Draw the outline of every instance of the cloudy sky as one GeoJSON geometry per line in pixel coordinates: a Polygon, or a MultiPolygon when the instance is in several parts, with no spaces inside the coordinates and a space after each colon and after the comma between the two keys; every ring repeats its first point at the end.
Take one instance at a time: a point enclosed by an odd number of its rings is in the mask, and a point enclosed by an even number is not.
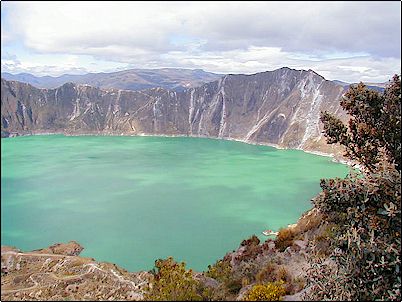
{"type": "Polygon", "coordinates": [[[275,69],[285,66],[298,69],[312,69],[328,79],[350,82],[384,82],[401,69],[401,2],[271,2],[266,1],[250,2],[100,2],[11,2],[1,1],[1,71],[14,73],[27,72],[37,75],[60,75],[64,73],[78,74],[89,72],[107,72],[132,68],[199,68],[216,73],[253,73],[275,69]]]}

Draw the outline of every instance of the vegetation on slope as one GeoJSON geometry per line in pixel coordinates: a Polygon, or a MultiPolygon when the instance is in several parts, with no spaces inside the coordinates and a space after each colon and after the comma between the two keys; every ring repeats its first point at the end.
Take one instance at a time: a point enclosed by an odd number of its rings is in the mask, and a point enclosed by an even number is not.
{"type": "Polygon", "coordinates": [[[400,78],[396,75],[389,86],[381,93],[370,90],[362,84],[350,88],[340,105],[352,116],[348,125],[343,124],[340,120],[326,112],[322,113],[321,120],[324,124],[324,131],[329,144],[338,143],[345,147],[345,156],[359,165],[360,171],[353,171],[344,179],[321,180],[322,191],[313,201],[315,208],[301,217],[296,225],[280,230],[275,241],[269,239],[263,243],[255,236],[243,241],[238,250],[228,254],[209,268],[204,274],[204,280],[195,280],[190,270],[186,272],[183,265],[172,266],[169,259],[159,263],[159,272],[155,275],[158,279],[148,298],[158,299],[162,297],[167,300],[185,298],[191,300],[280,300],[285,295],[292,295],[303,290],[303,298],[313,300],[401,300],[400,258],[401,210],[401,145],[400,141],[401,109],[400,78]],[[307,275],[297,277],[288,270],[293,267],[288,262],[301,265],[306,257],[308,261],[307,275]],[[171,268],[180,268],[181,275],[174,280],[169,273],[176,274],[171,268]],[[308,242],[308,246],[302,249],[304,242],[308,242]],[[165,284],[160,280],[170,280],[165,284]],[[205,278],[209,278],[209,287],[205,278]]]}
{"type": "Polygon", "coordinates": [[[352,173],[344,179],[336,179],[322,180],[320,185],[323,190],[314,201],[314,206],[323,213],[326,221],[337,226],[335,235],[327,239],[329,257],[322,255],[312,255],[310,260],[312,265],[308,280],[311,288],[306,298],[314,300],[401,300],[400,256],[401,246],[401,100],[400,76],[395,76],[389,85],[382,94],[368,89],[362,84],[350,88],[341,103],[342,107],[351,115],[349,126],[345,125],[336,118],[325,112],[321,118],[324,124],[324,131],[329,143],[339,143],[345,147],[345,155],[358,163],[361,167],[361,173],[352,173]]]}
{"type": "Polygon", "coordinates": [[[194,278],[191,270],[186,270],[184,263],[176,263],[171,256],[165,260],[161,259],[155,261],[154,279],[150,288],[145,296],[145,300],[156,301],[200,301],[204,300],[199,289],[201,284],[196,280],[194,278]]]}

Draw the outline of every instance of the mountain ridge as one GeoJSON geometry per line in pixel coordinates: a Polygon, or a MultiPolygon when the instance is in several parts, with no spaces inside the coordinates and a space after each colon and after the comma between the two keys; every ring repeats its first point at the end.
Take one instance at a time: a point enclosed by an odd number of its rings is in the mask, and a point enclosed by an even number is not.
{"type": "Polygon", "coordinates": [[[217,74],[198,69],[159,68],[161,69],[131,69],[107,73],[103,72],[99,73],[89,73],[80,75],[64,74],[58,77],[46,76],[40,76],[38,77],[28,73],[10,74],[12,73],[2,73],[1,76],[7,80],[14,80],[28,83],[38,88],[48,88],[46,89],[56,88],[68,82],[73,82],[79,84],[86,84],[106,89],[113,88],[131,90],[138,90],[157,87],[161,87],[176,90],[181,90],[188,88],[195,87],[217,79],[223,75],[217,74]]]}
{"type": "Polygon", "coordinates": [[[319,121],[319,112],[326,110],[345,119],[346,113],[339,107],[339,100],[346,88],[327,80],[311,70],[296,70],[285,67],[272,71],[268,71],[251,75],[226,75],[215,81],[206,83],[201,86],[180,91],[169,90],[159,87],[136,91],[116,89],[101,89],[87,85],[68,83],[54,89],[38,89],[31,85],[2,79],[1,99],[2,105],[1,124],[2,136],[12,133],[20,134],[61,132],[72,135],[90,133],[94,134],[133,135],[182,135],[202,137],[213,137],[262,144],[270,144],[280,147],[327,153],[337,153],[337,146],[327,145],[322,133],[322,126],[319,121]]]}

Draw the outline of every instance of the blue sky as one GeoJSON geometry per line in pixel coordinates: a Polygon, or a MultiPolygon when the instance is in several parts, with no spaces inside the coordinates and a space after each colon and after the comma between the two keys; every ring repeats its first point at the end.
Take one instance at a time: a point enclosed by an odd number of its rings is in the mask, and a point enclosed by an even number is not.
{"type": "Polygon", "coordinates": [[[37,75],[60,75],[64,73],[108,72],[132,68],[199,68],[216,73],[252,73],[275,69],[285,66],[300,69],[312,69],[328,79],[335,79],[351,82],[363,81],[370,82],[384,82],[401,69],[401,2],[277,2],[271,1],[251,2],[139,2],[13,2],[1,1],[1,56],[2,72],[27,72],[37,75]]]}

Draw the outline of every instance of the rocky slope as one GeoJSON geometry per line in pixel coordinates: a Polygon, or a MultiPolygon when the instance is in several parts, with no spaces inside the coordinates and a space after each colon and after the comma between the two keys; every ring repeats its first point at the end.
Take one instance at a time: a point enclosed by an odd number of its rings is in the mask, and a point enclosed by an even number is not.
{"type": "Polygon", "coordinates": [[[137,90],[158,87],[175,90],[182,90],[186,88],[190,88],[199,86],[207,82],[213,81],[219,78],[223,75],[206,72],[200,69],[188,69],[165,68],[161,69],[132,69],[109,73],[91,73],[80,75],[69,75],[67,74],[57,77],[46,76],[38,77],[28,73],[13,74],[7,73],[2,73],[2,79],[24,82],[40,88],[56,88],[68,82],[73,82],[79,84],[87,84],[95,87],[104,88],[111,88],[133,90],[137,90]]]}
{"type": "Polygon", "coordinates": [[[114,134],[137,135],[146,134],[203,136],[239,140],[252,143],[272,144],[285,148],[291,148],[330,153],[335,151],[331,145],[327,145],[322,134],[322,125],[319,121],[319,112],[326,110],[343,118],[347,117],[339,105],[339,99],[345,90],[342,86],[327,80],[313,71],[297,70],[282,68],[277,70],[249,75],[227,75],[216,81],[179,92],[159,88],[137,91],[131,91],[115,89],[101,89],[85,85],[79,85],[68,83],[56,89],[39,89],[27,84],[1,79],[1,124],[2,136],[7,136],[11,133],[21,134],[59,132],[70,134],[114,134]]]}
{"type": "Polygon", "coordinates": [[[66,244],[57,244],[48,248],[29,252],[23,252],[13,247],[1,246],[1,300],[31,300],[37,300],[41,301],[52,300],[107,300],[111,298],[115,300],[141,300],[152,275],[146,272],[130,273],[112,263],[98,262],[91,258],[77,256],[83,248],[75,242],[70,242],[66,244]]]}

